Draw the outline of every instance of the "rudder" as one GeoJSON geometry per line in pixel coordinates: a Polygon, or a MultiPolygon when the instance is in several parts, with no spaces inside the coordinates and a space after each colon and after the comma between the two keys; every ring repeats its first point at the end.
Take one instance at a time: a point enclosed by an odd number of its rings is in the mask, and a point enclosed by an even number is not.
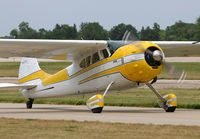
{"type": "MultiPolygon", "coordinates": [[[[21,85],[22,83],[25,84],[37,84],[39,83],[38,80],[34,80],[39,78],[41,79],[45,77],[45,75],[48,75],[43,71],[42,71],[40,67],[36,58],[28,58],[24,57],[26,58],[22,58],[19,70],[18,81],[21,85]]],[[[41,83],[41,80],[40,81],[41,83]]]]}

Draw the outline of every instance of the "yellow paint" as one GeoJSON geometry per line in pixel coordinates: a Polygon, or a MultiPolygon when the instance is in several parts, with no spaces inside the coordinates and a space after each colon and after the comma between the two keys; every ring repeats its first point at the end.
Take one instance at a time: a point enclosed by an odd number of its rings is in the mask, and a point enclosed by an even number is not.
{"type": "MultiPolygon", "coordinates": [[[[93,101],[101,99],[101,100],[104,99],[103,95],[99,94],[95,95],[95,97],[91,99],[92,98],[88,99],[87,104],[93,102],[93,101]]],[[[89,105],[91,106],[91,107],[95,105],[98,105],[100,107],[104,107],[104,101],[102,102],[97,102],[89,105]]]]}
{"type": "Polygon", "coordinates": [[[164,99],[166,100],[173,99],[171,98],[176,98],[176,95],[171,93],[172,94],[168,94],[168,96],[164,99]]]}
{"type": "Polygon", "coordinates": [[[90,106],[98,105],[100,107],[104,107],[104,102],[96,102],[98,103],[90,104],[90,106]]]}
{"type": "Polygon", "coordinates": [[[53,75],[49,76],[47,76],[49,77],[42,80],[43,85],[46,85],[59,82],[62,81],[70,79],[67,73],[66,69],[64,69],[60,71],[53,75]]]}
{"type": "MultiPolygon", "coordinates": [[[[97,74],[80,81],[80,83],[84,83],[85,82],[93,79],[102,76],[113,73],[117,72],[121,72],[127,79],[138,82],[147,82],[151,80],[160,73],[163,67],[163,65],[157,67],[159,68],[155,69],[154,69],[150,66],[149,66],[145,60],[140,60],[142,61],[136,61],[129,63],[123,65],[97,74]]],[[[109,58],[108,61],[112,61],[109,59],[112,59],[113,61],[113,56],[115,60],[115,58],[119,58],[124,56],[133,54],[133,52],[138,53],[144,53],[144,50],[146,50],[146,48],[153,46],[158,48],[162,53],[162,49],[160,49],[160,47],[150,42],[138,42],[140,43],[135,43],[124,46],[118,49],[111,58],[109,58]]]]}
{"type": "MultiPolygon", "coordinates": [[[[149,66],[145,60],[140,60],[142,61],[136,61],[129,63],[123,65],[118,67],[113,68],[89,77],[79,82],[82,83],[83,83],[90,80],[109,74],[113,73],[118,72],[122,73],[127,79],[138,82],[147,82],[151,80],[160,73],[163,67],[163,65],[157,67],[159,68],[155,69],[154,69],[150,66],[149,66]]],[[[131,55],[133,51],[134,52],[139,53],[144,53],[144,50],[146,50],[146,48],[153,46],[158,48],[162,53],[162,49],[160,49],[160,47],[150,42],[141,42],[139,43],[130,44],[126,46],[124,46],[122,47],[117,50],[111,58],[107,59],[107,62],[127,55],[131,55]]],[[[85,69],[85,71],[84,72],[92,68],[90,67],[89,69],[85,69]]],[[[101,61],[104,63],[105,63],[105,61],[101,61]]],[[[95,66],[97,65],[92,65],[95,66]]],[[[77,76],[76,74],[75,76],[77,76]]]]}
{"type": "MultiPolygon", "coordinates": [[[[138,82],[147,82],[151,80],[159,74],[160,74],[161,71],[163,67],[163,65],[157,67],[159,68],[155,69],[154,69],[150,66],[149,66],[145,60],[139,60],[141,61],[137,61],[130,63],[126,64],[123,66],[123,70],[121,71],[124,76],[130,80],[138,82]]],[[[158,45],[154,44],[151,42],[140,42],[136,43],[130,44],[129,45],[122,47],[120,48],[122,48],[124,52],[124,56],[126,55],[130,55],[133,50],[135,50],[135,53],[144,53],[144,49],[145,51],[147,48],[152,46],[157,48],[162,52],[163,52],[158,45]]]]}
{"type": "Polygon", "coordinates": [[[106,75],[113,73],[119,72],[120,70],[121,68],[122,70],[122,66],[120,66],[118,67],[104,71],[95,75],[89,77],[81,81],[80,82],[80,83],[84,83],[85,82],[93,79],[96,78],[106,75]]]}
{"type": "Polygon", "coordinates": [[[60,71],[53,75],[48,74],[41,70],[30,75],[22,79],[18,80],[18,83],[22,83],[32,80],[40,78],[42,81],[43,85],[46,85],[58,82],[69,79],[69,77],[66,71],[66,69],[64,69],[60,71]]]}
{"type": "MultiPolygon", "coordinates": [[[[177,97],[175,96],[177,95],[170,93],[172,94],[170,94],[164,99],[167,100],[172,99],[177,97]]],[[[167,103],[172,105],[173,106],[177,106],[177,101],[168,101],[167,103]]]]}
{"type": "Polygon", "coordinates": [[[40,71],[30,74],[30,75],[23,78],[19,80],[18,79],[18,83],[22,83],[32,80],[40,78],[41,80],[45,80],[43,79],[50,77],[48,76],[52,76],[51,75],[44,72],[45,71],[40,70],[40,71]]]}
{"type": "Polygon", "coordinates": [[[89,103],[95,100],[100,99],[104,99],[103,95],[99,94],[98,94],[93,98],[88,100],[87,103],[89,103]]]}
{"type": "Polygon", "coordinates": [[[171,101],[167,103],[170,104],[173,106],[177,106],[177,101],[171,101]]]}

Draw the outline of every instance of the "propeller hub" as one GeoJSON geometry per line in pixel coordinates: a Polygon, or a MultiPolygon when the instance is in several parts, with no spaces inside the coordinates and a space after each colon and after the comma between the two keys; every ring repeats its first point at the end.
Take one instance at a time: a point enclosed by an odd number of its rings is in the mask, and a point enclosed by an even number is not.
{"type": "Polygon", "coordinates": [[[152,55],[154,60],[157,61],[162,61],[163,57],[163,55],[161,51],[157,50],[153,51],[153,54],[152,55]]]}

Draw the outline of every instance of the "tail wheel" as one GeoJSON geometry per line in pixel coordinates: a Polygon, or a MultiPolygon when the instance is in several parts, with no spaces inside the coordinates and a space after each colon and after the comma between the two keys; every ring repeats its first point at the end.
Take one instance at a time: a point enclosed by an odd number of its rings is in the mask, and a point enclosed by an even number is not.
{"type": "Polygon", "coordinates": [[[26,102],[26,105],[27,109],[31,109],[32,107],[32,105],[34,101],[34,99],[28,99],[30,100],[26,102]]]}
{"type": "Polygon", "coordinates": [[[29,101],[27,101],[26,104],[27,109],[31,109],[32,107],[32,103],[29,101]]]}

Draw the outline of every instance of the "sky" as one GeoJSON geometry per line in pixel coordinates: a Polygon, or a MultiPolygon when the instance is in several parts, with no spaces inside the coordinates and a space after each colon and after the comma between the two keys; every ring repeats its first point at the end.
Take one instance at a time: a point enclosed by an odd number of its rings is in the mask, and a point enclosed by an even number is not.
{"type": "Polygon", "coordinates": [[[200,0],[0,0],[0,36],[9,35],[10,31],[15,28],[18,28],[18,25],[23,21],[28,22],[31,27],[35,29],[43,28],[48,29],[53,29],[55,26],[55,24],[66,24],[71,25],[76,24],[79,29],[81,22],[99,22],[105,29],[109,30],[114,26],[121,23],[130,24],[140,30],[142,26],[146,27],[149,26],[153,26],[153,23],[156,22],[164,29],[168,26],[173,24],[177,21],[181,20],[188,23],[195,23],[197,18],[200,16],[200,0]]]}

